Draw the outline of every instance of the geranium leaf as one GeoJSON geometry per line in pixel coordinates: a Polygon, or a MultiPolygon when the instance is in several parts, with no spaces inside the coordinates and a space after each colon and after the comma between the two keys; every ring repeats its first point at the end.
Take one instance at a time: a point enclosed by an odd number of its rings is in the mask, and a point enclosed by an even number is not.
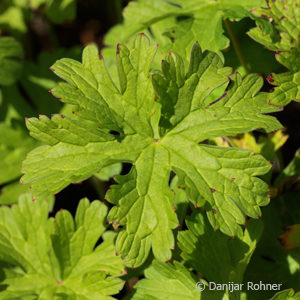
{"type": "Polygon", "coordinates": [[[187,299],[192,300],[199,299],[200,295],[200,291],[196,289],[196,282],[195,276],[190,273],[183,265],[175,261],[174,264],[165,264],[161,262],[157,261],[153,261],[152,265],[145,271],[145,275],[146,279],[140,280],[135,287],[137,290],[132,299],[136,300],[143,299],[151,299],[155,300],[162,299],[187,299]]]}
{"type": "Polygon", "coordinates": [[[200,46],[196,43],[192,50],[190,65],[186,68],[183,59],[177,54],[170,54],[162,66],[162,73],[150,74],[151,64],[158,46],[151,46],[145,34],[139,34],[132,42],[129,48],[123,45],[117,46],[117,64],[120,83],[113,82],[95,46],[88,46],[83,52],[83,64],[69,59],[64,59],[55,63],[52,70],[67,81],[54,89],[53,93],[64,101],[75,105],[74,112],[83,118],[75,120],[55,114],[51,119],[42,116],[38,119],[28,119],[27,126],[34,137],[50,144],[36,149],[29,154],[23,165],[23,182],[31,184],[36,197],[44,197],[59,191],[70,183],[86,179],[104,167],[119,162],[131,163],[132,167],[128,175],[116,177],[119,185],[112,186],[106,198],[115,205],[109,215],[109,219],[116,227],[123,226],[117,240],[117,251],[130,266],[139,266],[145,261],[151,248],[156,258],[162,261],[169,261],[174,243],[172,229],[179,225],[172,207],[172,195],[169,185],[169,178],[172,170],[179,176],[179,185],[183,186],[194,205],[204,206],[213,227],[229,235],[241,235],[239,224],[244,224],[245,214],[257,219],[261,214],[259,207],[268,204],[268,187],[258,176],[266,173],[271,167],[263,157],[246,150],[210,146],[200,143],[209,138],[259,129],[269,132],[281,128],[281,124],[273,117],[265,115],[270,112],[278,111],[278,107],[267,104],[267,93],[259,93],[263,79],[253,74],[242,80],[239,74],[229,77],[231,70],[223,67],[219,58],[211,53],[202,53],[200,46]],[[221,86],[227,90],[223,96],[216,99],[211,94],[221,86]]]}
{"type": "Polygon", "coordinates": [[[4,268],[5,275],[0,283],[1,287],[0,299],[14,299],[27,296],[33,296],[37,297],[43,295],[42,299],[51,299],[56,296],[78,297],[85,300],[94,299],[112,299],[108,296],[116,293],[122,288],[123,283],[117,276],[124,274],[123,264],[120,258],[116,256],[114,244],[115,234],[108,232],[103,235],[103,242],[94,249],[96,243],[105,229],[104,222],[107,211],[106,206],[98,201],[94,201],[90,204],[87,199],[83,199],[79,204],[74,221],[70,213],[65,210],[58,212],[55,219],[48,219],[48,204],[44,201],[38,201],[32,202],[31,196],[20,198],[18,204],[12,208],[0,207],[0,257],[2,262],[9,263],[10,268],[4,268]]]}

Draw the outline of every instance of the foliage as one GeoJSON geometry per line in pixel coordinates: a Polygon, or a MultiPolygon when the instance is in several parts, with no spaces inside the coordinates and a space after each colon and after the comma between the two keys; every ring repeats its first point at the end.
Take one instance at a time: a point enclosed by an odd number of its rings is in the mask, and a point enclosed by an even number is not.
{"type": "Polygon", "coordinates": [[[134,165],[128,175],[116,178],[120,185],[112,186],[107,195],[108,201],[116,205],[110,212],[109,219],[117,225],[127,225],[118,236],[117,249],[130,265],[139,266],[147,258],[151,245],[156,258],[162,261],[169,260],[174,242],[171,230],[175,228],[178,222],[171,206],[171,194],[167,184],[171,169],[179,176],[179,184],[185,187],[189,196],[196,205],[205,207],[211,224],[214,228],[233,236],[241,234],[239,225],[245,222],[243,213],[256,218],[261,215],[259,207],[268,204],[267,186],[259,179],[253,176],[264,174],[271,166],[260,156],[255,156],[249,151],[230,148],[221,148],[197,144],[207,138],[263,128],[269,131],[282,127],[274,118],[261,114],[278,110],[266,103],[266,94],[258,94],[263,79],[255,75],[249,76],[242,80],[239,74],[232,77],[232,84],[223,98],[215,102],[206,97],[217,87],[227,83],[231,70],[223,67],[220,59],[212,53],[203,53],[197,43],[193,48],[188,73],[184,73],[184,65],[180,56],[170,54],[167,61],[162,64],[162,74],[154,73],[151,80],[149,73],[156,47],[149,46],[147,38],[141,33],[132,43],[130,48],[119,44],[117,58],[120,84],[119,88],[111,81],[96,48],[90,45],[83,51],[83,64],[67,59],[60,60],[52,67],[53,71],[69,82],[60,84],[51,92],[65,102],[77,105],[74,110],[80,116],[90,119],[90,124],[56,115],[49,119],[43,116],[38,119],[29,119],[27,125],[32,136],[51,145],[38,148],[29,154],[23,165],[24,176],[22,182],[32,184],[34,196],[40,198],[59,191],[72,181],[84,180],[103,167],[118,161],[128,161],[134,165]],[[110,135],[107,130],[118,130],[119,136],[110,135]],[[204,156],[210,159],[203,163],[204,156]],[[58,175],[61,179],[57,182],[58,175]]]}
{"type": "Polygon", "coordinates": [[[31,197],[25,196],[20,199],[18,204],[11,208],[5,207],[0,208],[0,241],[1,245],[0,256],[2,262],[7,263],[2,270],[6,278],[2,281],[0,286],[6,289],[0,293],[0,299],[14,299],[25,296],[37,296],[41,299],[67,299],[64,297],[72,297],[69,299],[109,299],[109,295],[117,293],[123,287],[123,281],[116,277],[124,273],[123,262],[115,255],[114,246],[114,233],[109,232],[103,233],[105,229],[104,222],[107,211],[106,206],[98,201],[94,201],[90,204],[88,200],[84,199],[80,201],[74,220],[69,212],[65,210],[58,212],[54,218],[47,219],[48,210],[46,202],[32,202],[31,197]],[[104,241],[94,249],[96,242],[102,234],[104,241]]]}
{"type": "Polygon", "coordinates": [[[41,300],[136,299],[212,299],[216,300],[299,299],[300,281],[300,177],[298,124],[300,63],[299,59],[300,13],[300,0],[253,0],[249,1],[215,0],[111,0],[108,4],[97,1],[53,0],[2,0],[0,6],[0,299],[41,300]],[[251,289],[249,283],[274,284],[281,288],[251,289]],[[212,290],[212,284],[223,286],[212,290]]]}
{"type": "MultiPolygon", "coordinates": [[[[114,58],[114,48],[117,43],[123,43],[128,42],[136,33],[145,32],[154,42],[159,44],[156,62],[154,62],[154,67],[159,69],[159,64],[167,52],[173,51],[181,55],[187,66],[190,56],[190,49],[197,40],[203,50],[210,50],[223,56],[221,50],[229,47],[229,40],[223,33],[222,20],[229,19],[239,20],[249,15],[250,9],[256,6],[263,5],[263,1],[259,0],[245,1],[219,1],[207,0],[203,1],[189,0],[178,0],[174,1],[160,0],[143,0],[138,2],[132,1],[123,11],[123,15],[124,19],[123,23],[112,28],[105,38],[105,44],[108,46],[103,52],[108,65],[113,64],[114,58]],[[188,36],[185,32],[189,32],[188,36]]],[[[111,70],[113,79],[117,77],[116,71],[111,70]]]]}
{"type": "Polygon", "coordinates": [[[300,26],[299,1],[288,0],[286,1],[268,1],[268,8],[259,8],[254,11],[255,16],[261,16],[262,18],[257,19],[258,27],[249,31],[249,35],[254,39],[263,44],[271,50],[276,51],[277,53],[276,57],[278,61],[291,71],[281,74],[272,74],[268,77],[268,81],[272,84],[276,86],[274,92],[270,94],[269,98],[270,102],[279,105],[287,105],[291,100],[300,101],[300,47],[299,49],[300,26]]]}

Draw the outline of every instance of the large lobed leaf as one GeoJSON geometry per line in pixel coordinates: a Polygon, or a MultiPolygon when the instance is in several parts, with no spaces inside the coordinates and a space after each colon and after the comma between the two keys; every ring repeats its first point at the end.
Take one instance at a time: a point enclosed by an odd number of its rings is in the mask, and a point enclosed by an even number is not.
{"type": "Polygon", "coordinates": [[[123,264],[120,258],[115,255],[114,242],[114,233],[107,232],[103,234],[105,227],[104,222],[107,211],[106,206],[98,201],[94,201],[90,204],[88,200],[84,199],[80,202],[74,219],[68,211],[63,210],[57,213],[56,218],[48,218],[48,204],[44,201],[38,201],[32,202],[30,195],[20,198],[19,203],[11,208],[5,207],[0,207],[0,260],[8,265],[3,269],[4,277],[0,283],[0,299],[6,300],[32,296],[39,297],[38,299],[67,299],[65,298],[86,300],[93,299],[111,299],[110,295],[115,294],[123,287],[123,281],[116,277],[124,274],[123,264]],[[94,249],[96,243],[101,235],[104,241],[94,249]]]}
{"type": "Polygon", "coordinates": [[[262,128],[267,132],[281,128],[280,122],[265,113],[277,111],[277,107],[267,104],[267,95],[259,92],[263,82],[262,78],[251,74],[243,80],[238,73],[230,78],[231,70],[223,67],[219,57],[209,52],[202,52],[198,44],[194,45],[187,73],[182,59],[179,55],[170,53],[162,65],[162,72],[150,76],[151,65],[157,46],[150,46],[145,34],[140,34],[132,42],[130,48],[122,45],[117,46],[117,63],[120,85],[115,84],[111,79],[95,46],[87,46],[83,53],[83,63],[68,59],[57,61],[52,68],[55,73],[67,81],[58,85],[52,92],[63,101],[74,105],[74,113],[90,121],[73,120],[57,114],[50,119],[44,116],[27,120],[27,126],[33,136],[50,144],[34,149],[23,163],[23,182],[31,184],[36,197],[41,198],[59,191],[72,182],[86,179],[104,167],[119,162],[128,162],[133,165],[129,174],[117,178],[119,185],[112,186],[106,197],[114,205],[108,218],[116,227],[123,226],[117,240],[117,250],[129,265],[139,266],[146,258],[151,248],[156,258],[162,261],[169,261],[174,243],[172,231],[179,224],[171,203],[172,195],[168,184],[171,170],[177,174],[191,201],[198,206],[204,206],[212,226],[229,235],[241,235],[240,225],[245,222],[245,214],[257,219],[261,214],[259,207],[268,204],[268,186],[256,176],[266,173],[271,167],[263,157],[246,150],[209,146],[203,143],[206,139],[227,134],[231,135],[262,128]],[[228,89],[220,100],[209,96],[212,91],[222,85],[228,89]]]}

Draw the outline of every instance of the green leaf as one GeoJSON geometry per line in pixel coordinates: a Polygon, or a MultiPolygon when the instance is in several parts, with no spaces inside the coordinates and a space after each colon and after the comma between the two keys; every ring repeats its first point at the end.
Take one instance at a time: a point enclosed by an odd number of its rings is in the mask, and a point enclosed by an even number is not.
{"type": "MultiPolygon", "coordinates": [[[[198,40],[203,50],[219,51],[229,46],[229,39],[223,35],[224,31],[222,25],[223,20],[228,18],[237,20],[248,16],[251,8],[257,6],[264,5],[264,1],[260,0],[244,1],[221,1],[205,0],[200,2],[196,0],[177,0],[173,1],[161,0],[141,0],[130,2],[123,12],[124,21],[111,29],[106,36],[104,41],[107,46],[113,46],[118,42],[125,43],[136,34],[142,32],[148,33],[152,38],[155,43],[159,43],[158,58],[155,67],[159,66],[158,64],[168,51],[174,51],[181,55],[183,59],[187,62],[190,55],[190,47],[198,40]]],[[[111,57],[110,64],[113,61],[114,51],[111,47],[103,50],[105,57],[111,57]]],[[[115,78],[115,72],[112,77],[115,78]]]]}
{"type": "Polygon", "coordinates": [[[161,261],[166,261],[171,258],[174,241],[172,230],[179,226],[172,204],[172,193],[169,186],[169,178],[172,170],[177,174],[190,199],[194,204],[205,208],[212,226],[229,235],[239,235],[246,215],[257,218],[261,215],[259,207],[268,204],[268,186],[258,176],[267,172],[271,167],[263,158],[247,150],[209,146],[203,143],[206,139],[229,134],[236,134],[261,128],[268,132],[282,127],[275,118],[265,114],[279,109],[267,103],[267,94],[258,92],[264,81],[256,75],[251,75],[242,80],[238,74],[228,79],[231,70],[223,67],[219,58],[211,53],[202,53],[198,43],[193,47],[190,64],[186,73],[183,60],[178,54],[170,54],[162,66],[163,72],[150,76],[151,65],[158,46],[151,46],[145,35],[140,33],[132,42],[130,48],[118,44],[117,63],[120,84],[113,82],[106,69],[102,57],[93,45],[86,47],[83,53],[83,63],[64,58],[53,65],[54,72],[67,81],[53,89],[53,94],[74,106],[74,112],[89,121],[76,120],[59,115],[29,119],[27,125],[32,136],[49,144],[32,150],[23,164],[23,182],[32,185],[35,198],[42,198],[58,192],[72,182],[77,182],[86,179],[104,167],[120,162],[132,163],[132,168],[127,175],[117,177],[118,185],[113,185],[106,198],[115,205],[110,212],[109,219],[116,227],[123,226],[117,238],[117,250],[129,266],[140,266],[148,256],[151,246],[155,257],[161,261]],[[223,84],[225,89],[229,82],[226,93],[220,98],[207,97],[223,84]]]}
{"type": "Polygon", "coordinates": [[[1,138],[0,147],[0,155],[1,159],[0,164],[0,184],[6,183],[10,181],[18,178],[21,174],[21,164],[25,157],[27,153],[39,144],[38,142],[32,139],[22,127],[18,125],[14,128],[7,126],[3,122],[0,126],[0,134],[1,138]]]}
{"type": "Polygon", "coordinates": [[[192,274],[181,264],[175,261],[174,264],[169,263],[167,264],[157,261],[153,261],[152,265],[145,271],[145,275],[146,279],[143,279],[138,282],[135,287],[137,290],[132,299],[136,300],[141,299],[154,299],[152,300],[164,299],[168,300],[175,299],[181,300],[182,299],[187,299],[192,300],[199,299],[200,295],[200,291],[196,290],[196,280],[192,274]]]}
{"type": "MultiPolygon", "coordinates": [[[[0,104],[0,130],[1,134],[0,147],[0,153],[3,159],[0,164],[0,184],[6,183],[17,178],[21,175],[20,171],[21,163],[24,159],[26,154],[40,143],[30,137],[24,127],[24,117],[38,115],[38,112],[43,113],[49,113],[54,111],[58,111],[61,105],[58,101],[53,101],[52,95],[46,92],[58,81],[56,76],[52,72],[48,70],[53,60],[65,55],[69,55],[75,58],[80,48],[76,47],[69,50],[61,49],[52,53],[41,53],[38,58],[38,63],[36,64],[28,61],[24,62],[24,68],[20,81],[21,84],[24,89],[22,93],[17,84],[2,87],[1,94],[2,98],[0,104]],[[23,98],[24,91],[30,98],[30,104],[23,98]]],[[[3,203],[16,202],[18,198],[19,192],[22,188],[18,187],[15,195],[10,194],[10,199],[3,199],[3,203]]],[[[7,46],[11,45],[8,42],[7,46]]]]}
{"type": "Polygon", "coordinates": [[[300,102],[300,71],[296,72],[289,72],[278,74],[273,73],[269,75],[268,80],[271,84],[276,86],[273,93],[269,94],[269,100],[272,104],[284,106],[294,100],[295,101],[300,102]]]}
{"type": "Polygon", "coordinates": [[[43,201],[32,201],[30,196],[19,199],[19,203],[11,208],[5,207],[0,208],[0,260],[11,266],[4,269],[5,275],[1,283],[0,299],[14,299],[27,296],[39,296],[43,299],[50,299],[54,296],[71,297],[67,299],[112,299],[108,296],[117,293],[123,287],[123,282],[117,277],[124,273],[122,260],[115,255],[114,240],[116,234],[108,232],[102,235],[105,229],[104,223],[107,210],[106,206],[98,201],[94,201],[90,204],[87,199],[83,199],[79,204],[74,221],[70,213],[64,210],[58,212],[55,219],[48,219],[48,205],[43,201]],[[94,249],[96,243],[101,235],[104,241],[94,249]]]}
{"type": "Polygon", "coordinates": [[[2,87],[2,103],[0,103],[0,118],[1,124],[4,124],[13,128],[15,127],[16,119],[20,122],[24,123],[24,118],[27,116],[31,116],[35,115],[33,108],[29,105],[21,94],[16,84],[10,86],[2,87]]]}
{"type": "Polygon", "coordinates": [[[100,171],[100,172],[95,174],[96,177],[103,181],[107,181],[108,180],[114,176],[120,174],[122,168],[122,164],[118,163],[102,168],[100,171]]]}
{"type": "Polygon", "coordinates": [[[289,290],[282,291],[278,293],[277,293],[269,300],[299,300],[300,298],[300,292],[296,293],[295,292],[293,289],[289,289],[289,290]]]}
{"type": "Polygon", "coordinates": [[[45,13],[46,15],[53,23],[60,24],[67,21],[73,21],[76,16],[76,0],[29,0],[30,4],[33,8],[37,9],[41,6],[44,6],[45,13]]]}
{"type": "Polygon", "coordinates": [[[254,19],[256,20],[258,27],[251,29],[248,33],[251,37],[272,50],[277,51],[289,51],[296,46],[297,48],[300,31],[300,17],[298,12],[297,1],[289,0],[283,1],[267,1],[267,7],[258,7],[252,10],[254,19]]]}
{"type": "MultiPolygon", "coordinates": [[[[23,34],[27,32],[26,18],[26,14],[24,14],[24,7],[22,7],[21,3],[18,3],[18,1],[4,0],[0,2],[0,28],[5,30],[14,35],[19,37],[23,34]]],[[[28,5],[27,3],[24,5],[28,5]]]]}
{"type": "Polygon", "coordinates": [[[276,105],[282,106],[286,105],[293,100],[296,101],[300,101],[300,62],[299,58],[300,50],[299,46],[300,28],[300,15],[297,1],[289,0],[285,1],[268,1],[268,8],[258,8],[253,10],[254,14],[253,18],[255,19],[258,26],[250,30],[248,33],[253,39],[264,45],[269,49],[277,52],[276,59],[287,68],[292,71],[280,74],[276,74],[272,73],[268,78],[268,82],[276,86],[274,92],[269,95],[269,101],[276,105]]]}
{"type": "Polygon", "coordinates": [[[152,145],[145,149],[140,155],[135,164],[135,166],[128,175],[118,178],[119,185],[112,187],[107,195],[107,200],[116,205],[110,212],[109,220],[118,224],[123,225],[127,224],[126,229],[119,234],[117,241],[117,248],[128,261],[129,265],[139,265],[143,263],[147,257],[152,243],[152,250],[156,258],[162,261],[167,261],[171,256],[171,250],[174,246],[174,238],[171,229],[177,228],[177,219],[172,207],[171,202],[172,194],[168,186],[168,181],[170,169],[169,160],[169,153],[164,147],[152,145]]]}
{"type": "Polygon", "coordinates": [[[283,184],[283,182],[288,180],[289,179],[293,176],[298,177],[300,176],[300,150],[298,150],[295,154],[294,158],[292,160],[284,169],[278,176],[275,181],[275,186],[278,186],[279,184],[283,184]]]}
{"type": "Polygon", "coordinates": [[[11,85],[21,76],[22,66],[19,60],[22,55],[22,49],[21,44],[14,39],[10,37],[0,37],[0,85],[11,85]]]}
{"type": "Polygon", "coordinates": [[[20,195],[28,191],[29,189],[29,185],[21,185],[18,181],[14,181],[14,182],[8,184],[1,188],[0,193],[0,204],[3,205],[8,205],[13,204],[18,202],[18,199],[20,195]]]}
{"type": "MultiPolygon", "coordinates": [[[[262,232],[262,221],[251,220],[247,223],[245,231],[242,233],[240,238],[233,239],[218,232],[214,232],[209,223],[206,217],[199,213],[194,212],[192,216],[186,218],[186,223],[189,230],[179,233],[178,239],[180,248],[182,249],[182,257],[189,265],[206,279],[215,283],[224,283],[233,282],[237,284],[243,283],[243,275],[253,253],[262,232]]],[[[239,295],[239,291],[234,291],[230,293],[239,295]]]]}
{"type": "Polygon", "coordinates": [[[20,82],[22,87],[26,92],[32,102],[34,106],[36,111],[30,114],[25,114],[25,116],[36,116],[39,114],[48,114],[59,111],[61,107],[61,103],[57,100],[53,99],[52,94],[47,92],[52,89],[56,85],[59,80],[48,68],[54,63],[52,62],[56,60],[66,56],[75,59],[79,59],[81,55],[81,48],[77,46],[69,49],[59,48],[58,50],[51,52],[41,52],[38,57],[36,63],[29,61],[24,61],[24,70],[21,77],[20,82]]]}

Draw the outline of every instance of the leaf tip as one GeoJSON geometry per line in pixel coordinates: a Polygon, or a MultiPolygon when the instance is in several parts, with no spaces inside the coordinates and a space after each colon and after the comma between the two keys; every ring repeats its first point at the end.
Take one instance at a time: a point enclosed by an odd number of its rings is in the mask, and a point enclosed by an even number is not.
{"type": "Polygon", "coordinates": [[[122,44],[118,43],[117,46],[116,55],[119,55],[120,51],[120,45],[122,44]]]}
{"type": "Polygon", "coordinates": [[[274,77],[272,73],[268,76],[266,77],[268,78],[266,78],[269,83],[272,84],[274,81],[274,77]]]}
{"type": "MultiPolygon", "coordinates": [[[[108,199],[108,192],[106,192],[104,196],[104,198],[106,201],[110,201],[108,199]]],[[[101,168],[100,170],[97,172],[100,172],[101,168]]]]}

